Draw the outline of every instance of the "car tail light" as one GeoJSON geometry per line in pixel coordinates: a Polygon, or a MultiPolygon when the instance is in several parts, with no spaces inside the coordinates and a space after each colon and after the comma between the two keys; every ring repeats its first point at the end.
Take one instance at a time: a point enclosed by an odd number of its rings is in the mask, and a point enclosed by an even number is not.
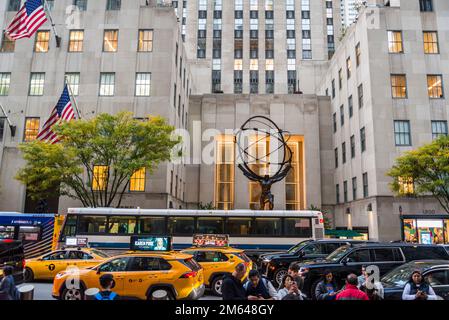
{"type": "Polygon", "coordinates": [[[192,271],[190,272],[185,273],[179,278],[185,278],[183,279],[188,278],[186,279],[196,277],[197,273],[196,271],[192,271]]]}
{"type": "Polygon", "coordinates": [[[25,269],[26,265],[26,261],[24,258],[22,261],[22,268],[25,269]]]}

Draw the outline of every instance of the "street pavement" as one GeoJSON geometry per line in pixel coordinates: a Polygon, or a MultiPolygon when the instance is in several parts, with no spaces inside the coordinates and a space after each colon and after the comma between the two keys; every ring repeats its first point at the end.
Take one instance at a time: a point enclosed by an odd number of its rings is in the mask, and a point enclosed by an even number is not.
{"type": "MultiPolygon", "coordinates": [[[[48,282],[33,282],[35,283],[31,283],[23,284],[24,285],[33,285],[35,289],[34,294],[34,300],[54,300],[51,294],[52,287],[52,283],[48,282]]],[[[211,295],[206,292],[206,295],[201,298],[200,300],[220,300],[221,298],[211,295]]],[[[19,287],[22,286],[21,284],[19,287]]]]}

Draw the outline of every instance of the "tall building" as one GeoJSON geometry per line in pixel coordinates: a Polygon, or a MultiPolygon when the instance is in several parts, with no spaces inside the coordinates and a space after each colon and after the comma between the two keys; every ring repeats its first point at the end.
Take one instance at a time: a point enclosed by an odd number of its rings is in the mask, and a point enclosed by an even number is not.
{"type": "Polygon", "coordinates": [[[368,1],[360,0],[341,0],[341,12],[342,26],[346,28],[356,21],[358,14],[358,9],[356,8],[362,4],[367,2],[368,1]]]}

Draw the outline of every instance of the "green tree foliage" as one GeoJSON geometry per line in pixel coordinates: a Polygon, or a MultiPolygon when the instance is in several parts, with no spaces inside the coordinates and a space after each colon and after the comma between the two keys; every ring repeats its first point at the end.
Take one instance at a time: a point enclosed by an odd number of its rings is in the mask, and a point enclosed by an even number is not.
{"type": "Polygon", "coordinates": [[[410,178],[414,183],[414,191],[415,195],[425,195],[432,194],[439,202],[445,211],[449,213],[449,137],[443,136],[429,144],[423,146],[416,150],[407,152],[402,156],[395,160],[395,164],[387,174],[394,179],[390,186],[392,191],[399,195],[402,195],[401,181],[406,181],[410,178]]]}
{"type": "Polygon", "coordinates": [[[144,121],[134,119],[131,112],[122,112],[115,115],[101,114],[90,120],[80,120],[58,123],[52,128],[61,138],[61,142],[54,145],[38,141],[22,144],[20,148],[26,161],[26,166],[20,169],[15,178],[26,185],[28,193],[34,200],[44,199],[54,195],[54,190],[58,190],[60,195],[79,200],[85,207],[105,207],[120,206],[124,194],[128,188],[130,179],[134,172],[144,167],[151,174],[160,162],[170,160],[172,148],[181,142],[181,138],[173,135],[174,127],[168,125],[162,117],[152,117],[144,121]],[[95,166],[107,166],[105,179],[101,181],[97,180],[93,183],[95,166]],[[95,182],[100,183],[103,187],[95,189],[95,182]]]}

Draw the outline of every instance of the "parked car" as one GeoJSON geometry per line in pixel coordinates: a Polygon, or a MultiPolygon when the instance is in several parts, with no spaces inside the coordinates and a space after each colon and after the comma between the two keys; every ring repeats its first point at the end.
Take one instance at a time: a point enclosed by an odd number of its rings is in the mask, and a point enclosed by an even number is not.
{"type": "Polygon", "coordinates": [[[405,264],[394,269],[381,278],[381,283],[384,289],[384,298],[390,300],[401,300],[403,291],[406,284],[409,280],[414,270],[421,270],[424,279],[434,290],[436,294],[445,300],[449,300],[449,261],[445,260],[425,260],[421,261],[413,261],[405,264]]]}
{"type": "Polygon", "coordinates": [[[23,273],[25,262],[25,258],[23,245],[21,241],[12,240],[8,239],[2,239],[0,242],[0,281],[3,277],[3,268],[8,265],[13,267],[14,271],[13,276],[17,285],[23,282],[23,273]]]}
{"type": "Polygon", "coordinates": [[[449,254],[442,246],[432,245],[422,245],[402,243],[368,243],[366,244],[353,244],[340,247],[323,260],[319,261],[305,263],[301,265],[301,272],[304,277],[304,293],[312,297],[314,297],[316,287],[320,281],[325,270],[330,270],[334,274],[334,278],[340,286],[343,286],[346,276],[351,273],[360,275],[362,266],[375,265],[379,268],[381,277],[393,269],[407,262],[418,260],[449,260],[449,254]]]}
{"type": "Polygon", "coordinates": [[[293,262],[302,262],[308,260],[312,260],[323,259],[338,248],[345,245],[352,244],[357,244],[364,243],[364,241],[341,239],[323,239],[319,240],[307,240],[299,243],[293,246],[287,251],[269,253],[260,255],[257,261],[257,265],[260,272],[269,279],[278,287],[281,283],[283,278],[287,273],[289,265],[293,262]]]}

